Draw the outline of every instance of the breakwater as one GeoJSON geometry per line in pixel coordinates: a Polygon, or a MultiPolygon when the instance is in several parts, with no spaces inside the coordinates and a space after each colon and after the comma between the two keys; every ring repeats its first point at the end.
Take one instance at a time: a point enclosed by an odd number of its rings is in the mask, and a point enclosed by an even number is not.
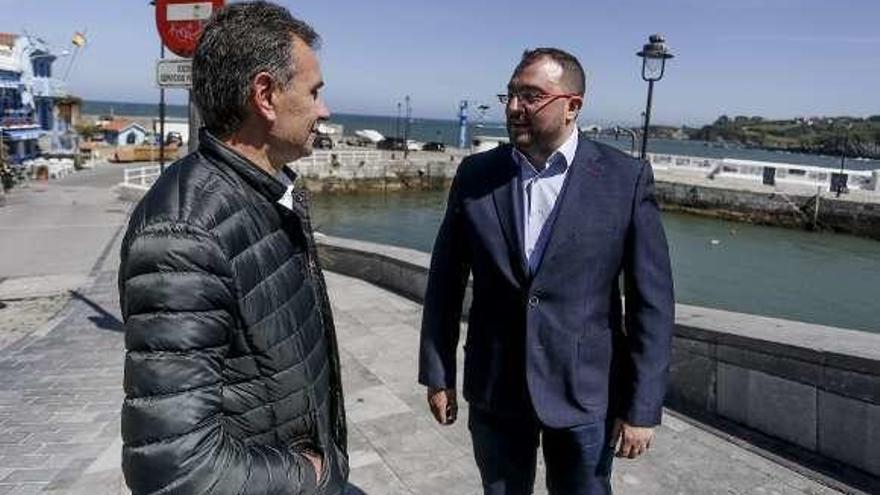
{"type": "Polygon", "coordinates": [[[774,190],[759,191],[751,190],[728,183],[720,184],[684,182],[658,178],[656,185],[656,196],[664,210],[682,212],[710,217],[756,224],[813,230],[824,230],[855,235],[880,240],[880,202],[863,195],[857,198],[846,196],[839,198],[828,192],[808,194],[801,192],[786,192],[774,190]]]}

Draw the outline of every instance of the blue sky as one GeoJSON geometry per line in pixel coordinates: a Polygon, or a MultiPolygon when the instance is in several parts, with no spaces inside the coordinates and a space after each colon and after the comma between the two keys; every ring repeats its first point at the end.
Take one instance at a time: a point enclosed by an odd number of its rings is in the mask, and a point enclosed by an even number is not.
{"type": "MultiPolygon", "coordinates": [[[[454,118],[460,98],[494,105],[488,117],[502,118],[493,96],[503,90],[524,47],[557,46],[576,54],[590,73],[587,106],[581,120],[587,122],[638,122],[647,90],[639,75],[640,63],[635,54],[652,32],[663,32],[675,56],[655,91],[654,121],[669,124],[698,124],[712,121],[721,113],[781,117],[848,114],[862,116],[880,113],[880,0],[550,0],[527,2],[520,0],[385,0],[305,1],[281,0],[293,13],[311,23],[324,39],[321,55],[328,103],[335,112],[393,115],[406,94],[411,95],[415,117],[454,118]]],[[[153,74],[159,48],[153,12],[147,0],[0,0],[0,31],[19,32],[26,30],[66,49],[73,31],[87,29],[88,46],[79,54],[68,78],[68,88],[86,99],[150,102],[159,100],[153,74]]],[[[184,91],[169,91],[171,102],[185,102],[184,91]]],[[[69,58],[56,62],[56,73],[64,74],[69,58]]]]}

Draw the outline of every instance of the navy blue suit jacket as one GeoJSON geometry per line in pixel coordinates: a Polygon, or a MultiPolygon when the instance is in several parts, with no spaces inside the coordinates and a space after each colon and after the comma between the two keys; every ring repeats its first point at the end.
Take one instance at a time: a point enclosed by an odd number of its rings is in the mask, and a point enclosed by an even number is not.
{"type": "Polygon", "coordinates": [[[529,414],[532,408],[544,425],[558,429],[600,420],[611,414],[635,425],[649,426],[659,424],[665,390],[674,320],[674,300],[667,244],[653,190],[654,184],[651,167],[611,147],[590,141],[583,134],[551,218],[550,236],[539,265],[530,272],[523,253],[521,182],[508,145],[467,157],[459,167],[450,192],[445,215],[434,246],[424,308],[420,347],[419,382],[430,387],[451,388],[456,387],[456,349],[458,344],[462,301],[469,274],[473,274],[473,296],[465,345],[464,397],[472,404],[500,414],[529,414]],[[621,273],[625,292],[625,324],[620,291],[621,273]]]}

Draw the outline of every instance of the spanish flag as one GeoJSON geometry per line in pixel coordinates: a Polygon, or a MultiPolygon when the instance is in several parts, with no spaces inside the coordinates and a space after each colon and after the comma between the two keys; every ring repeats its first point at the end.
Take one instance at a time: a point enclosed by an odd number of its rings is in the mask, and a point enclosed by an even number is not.
{"type": "Polygon", "coordinates": [[[80,32],[75,32],[75,33],[72,39],[72,44],[78,47],[83,47],[86,43],[86,38],[84,33],[80,32]]]}

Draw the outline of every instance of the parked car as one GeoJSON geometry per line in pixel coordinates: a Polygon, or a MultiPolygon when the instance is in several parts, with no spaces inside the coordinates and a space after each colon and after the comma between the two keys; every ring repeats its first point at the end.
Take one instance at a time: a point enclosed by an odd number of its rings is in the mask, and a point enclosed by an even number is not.
{"type": "Polygon", "coordinates": [[[390,150],[401,151],[405,150],[406,146],[404,139],[400,138],[389,137],[382,140],[376,144],[377,149],[386,150],[390,150]]]}
{"type": "Polygon", "coordinates": [[[314,143],[314,147],[318,149],[333,149],[333,141],[328,135],[320,134],[316,136],[314,143]]]}
{"type": "Polygon", "coordinates": [[[423,151],[446,152],[446,145],[441,142],[428,142],[423,145],[422,149],[423,151]]]}
{"type": "Polygon", "coordinates": [[[167,133],[166,137],[165,144],[168,145],[174,144],[179,146],[183,145],[183,141],[182,136],[179,132],[173,131],[167,133]]]}
{"type": "Polygon", "coordinates": [[[374,143],[368,139],[363,137],[357,136],[353,136],[351,137],[347,137],[343,140],[346,145],[358,147],[371,147],[374,143]]]}

